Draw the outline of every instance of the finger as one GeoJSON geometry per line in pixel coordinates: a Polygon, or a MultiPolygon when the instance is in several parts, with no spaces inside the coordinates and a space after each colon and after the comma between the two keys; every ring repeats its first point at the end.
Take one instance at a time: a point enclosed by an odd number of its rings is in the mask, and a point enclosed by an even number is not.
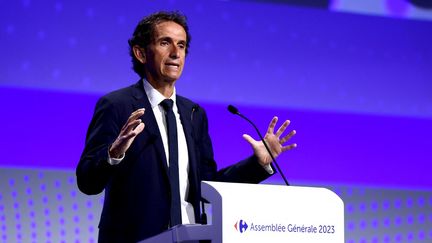
{"type": "Polygon", "coordinates": [[[140,108],[142,109],[139,109],[135,111],[130,115],[130,119],[133,120],[137,119],[138,118],[144,114],[145,113],[145,109],[144,108],[140,108]]]}
{"type": "Polygon", "coordinates": [[[274,132],[274,128],[278,120],[278,117],[275,116],[271,121],[268,128],[267,133],[273,134],[274,132]]]}
{"type": "Polygon", "coordinates": [[[121,136],[120,135],[120,140],[121,144],[126,144],[126,143],[137,135],[136,133],[132,131],[133,132],[130,132],[121,136]]]}
{"type": "Polygon", "coordinates": [[[127,138],[133,137],[137,135],[142,132],[145,126],[146,125],[142,122],[139,122],[136,126],[131,126],[131,128],[133,128],[126,132],[123,132],[120,136],[122,139],[127,138]]]}
{"type": "Polygon", "coordinates": [[[283,133],[290,123],[290,121],[288,120],[286,120],[277,131],[275,135],[278,137],[280,137],[283,133]]]}
{"type": "Polygon", "coordinates": [[[134,129],[130,131],[123,136],[128,139],[129,139],[136,136],[142,132],[145,126],[146,125],[142,122],[141,121],[138,125],[133,128],[134,129]]]}
{"type": "Polygon", "coordinates": [[[137,119],[137,120],[132,121],[128,124],[127,125],[124,130],[123,133],[129,133],[133,130],[141,123],[142,123],[142,120],[141,119],[137,119]]]}
{"type": "Polygon", "coordinates": [[[135,114],[140,112],[144,112],[145,110],[145,108],[140,108],[138,109],[131,113],[131,114],[135,114]]]}
{"type": "Polygon", "coordinates": [[[281,139],[280,140],[280,144],[283,144],[290,139],[296,134],[296,130],[292,130],[290,133],[281,139]]]}
{"type": "Polygon", "coordinates": [[[143,108],[139,109],[138,109],[131,113],[131,114],[125,124],[126,125],[130,123],[131,121],[135,120],[141,116],[145,113],[145,109],[143,108]]]}
{"type": "Polygon", "coordinates": [[[283,146],[282,148],[282,152],[284,152],[292,149],[297,147],[297,144],[295,143],[287,146],[283,146]]]}
{"type": "Polygon", "coordinates": [[[127,127],[130,123],[138,118],[144,114],[145,110],[144,108],[140,108],[142,109],[138,109],[131,113],[131,114],[125,124],[123,125],[122,130],[126,130],[127,127]]]}
{"type": "Polygon", "coordinates": [[[251,145],[253,146],[257,141],[251,137],[251,136],[247,134],[243,134],[243,138],[251,145]]]}
{"type": "Polygon", "coordinates": [[[138,126],[137,125],[133,131],[137,134],[137,135],[141,133],[144,129],[145,125],[142,121],[138,126]]]}

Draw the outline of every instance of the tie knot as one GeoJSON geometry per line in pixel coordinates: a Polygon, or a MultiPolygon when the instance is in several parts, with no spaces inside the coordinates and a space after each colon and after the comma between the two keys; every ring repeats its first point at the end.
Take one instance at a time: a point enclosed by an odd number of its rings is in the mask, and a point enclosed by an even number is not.
{"type": "Polygon", "coordinates": [[[170,111],[172,109],[173,105],[173,100],[169,99],[166,99],[164,100],[160,103],[162,107],[163,107],[165,111],[170,111]]]}

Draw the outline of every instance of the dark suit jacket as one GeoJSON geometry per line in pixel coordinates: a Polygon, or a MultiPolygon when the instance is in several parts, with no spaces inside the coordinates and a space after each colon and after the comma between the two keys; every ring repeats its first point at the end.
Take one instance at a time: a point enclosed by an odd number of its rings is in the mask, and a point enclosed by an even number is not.
{"type": "MultiPolygon", "coordinates": [[[[97,103],[87,134],[85,147],[76,170],[78,188],[86,194],[98,194],[105,190],[105,200],[99,226],[99,242],[135,242],[160,233],[168,228],[170,207],[170,190],[167,163],[163,145],[158,126],[141,81],[133,85],[116,91],[103,96],[97,103]],[[121,163],[117,165],[111,165],[107,162],[109,146],[114,142],[131,113],[140,108],[145,108],[145,114],[141,118],[145,125],[144,131],[136,137],[121,163]]],[[[232,166],[218,171],[213,156],[212,144],[208,132],[208,124],[205,111],[196,104],[182,96],[177,96],[176,100],[188,147],[189,161],[189,189],[188,200],[194,207],[197,222],[199,222],[200,209],[199,205],[200,197],[200,180],[213,180],[231,182],[257,183],[270,176],[259,164],[256,157],[252,156],[232,166]]]]}

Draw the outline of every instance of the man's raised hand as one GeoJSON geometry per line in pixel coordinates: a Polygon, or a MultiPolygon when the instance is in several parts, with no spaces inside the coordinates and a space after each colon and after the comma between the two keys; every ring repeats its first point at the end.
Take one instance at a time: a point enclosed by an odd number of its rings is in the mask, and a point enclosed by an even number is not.
{"type": "Polygon", "coordinates": [[[109,150],[109,154],[111,158],[121,158],[126,152],[134,140],[137,135],[141,133],[144,129],[145,125],[139,117],[143,116],[146,109],[142,108],[133,112],[130,116],[127,121],[122,128],[118,136],[111,146],[109,150]]]}
{"type": "MultiPolygon", "coordinates": [[[[275,158],[281,154],[281,153],[291,149],[297,147],[297,144],[295,143],[287,145],[284,145],[288,140],[296,134],[295,130],[290,131],[288,134],[282,137],[281,136],[284,132],[290,123],[290,121],[286,120],[277,131],[278,132],[274,133],[274,129],[278,119],[277,117],[273,117],[270,123],[264,138],[268,146],[272,153],[275,158]]],[[[257,157],[260,164],[264,166],[269,165],[272,161],[272,159],[265,147],[262,141],[257,141],[247,134],[244,134],[243,137],[252,147],[254,151],[254,153],[257,157]]]]}

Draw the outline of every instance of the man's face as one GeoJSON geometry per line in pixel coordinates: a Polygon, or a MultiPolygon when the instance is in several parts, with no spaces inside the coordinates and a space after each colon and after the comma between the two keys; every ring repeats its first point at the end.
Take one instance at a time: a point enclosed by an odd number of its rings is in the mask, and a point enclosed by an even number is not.
{"type": "Polygon", "coordinates": [[[161,82],[173,83],[179,78],[182,72],[184,64],[186,52],[186,32],[182,26],[172,21],[168,21],[166,22],[162,22],[156,25],[153,35],[154,39],[145,50],[145,59],[146,77],[151,83],[155,82],[156,83],[162,84],[161,82]]]}

